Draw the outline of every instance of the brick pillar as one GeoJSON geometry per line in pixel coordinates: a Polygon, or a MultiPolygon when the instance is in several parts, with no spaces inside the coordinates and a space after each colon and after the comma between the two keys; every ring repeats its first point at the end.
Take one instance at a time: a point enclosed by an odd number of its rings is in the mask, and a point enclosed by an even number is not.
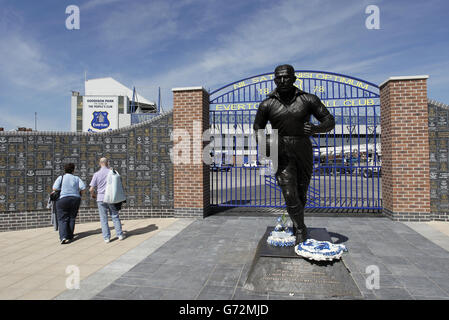
{"type": "Polygon", "coordinates": [[[209,128],[209,94],[203,87],[193,87],[191,88],[173,88],[173,140],[174,145],[172,155],[174,162],[174,215],[177,217],[203,217],[207,216],[210,205],[210,167],[203,162],[202,154],[204,147],[209,143],[202,141],[203,132],[209,128]]]}
{"type": "Polygon", "coordinates": [[[428,112],[427,87],[427,76],[412,76],[408,77],[391,77],[380,85],[381,115],[381,124],[382,132],[381,139],[382,161],[382,194],[383,212],[394,220],[409,221],[427,221],[431,219],[430,208],[430,188],[429,155],[428,112]]]}

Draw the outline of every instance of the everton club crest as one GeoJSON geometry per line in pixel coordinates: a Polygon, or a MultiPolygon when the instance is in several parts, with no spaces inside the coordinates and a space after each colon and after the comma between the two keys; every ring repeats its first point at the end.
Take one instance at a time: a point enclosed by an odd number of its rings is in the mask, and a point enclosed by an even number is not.
{"type": "Polygon", "coordinates": [[[91,125],[93,128],[101,130],[101,129],[105,129],[109,127],[110,123],[107,117],[108,117],[108,112],[103,112],[99,111],[97,112],[93,112],[93,120],[91,121],[91,125]]]}

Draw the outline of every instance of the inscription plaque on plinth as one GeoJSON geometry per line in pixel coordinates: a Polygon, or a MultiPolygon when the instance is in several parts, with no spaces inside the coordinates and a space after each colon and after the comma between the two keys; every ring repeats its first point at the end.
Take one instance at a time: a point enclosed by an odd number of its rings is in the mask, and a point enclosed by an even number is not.
{"type": "MultiPolygon", "coordinates": [[[[307,298],[346,297],[357,299],[363,298],[349,271],[341,260],[335,260],[330,262],[324,261],[313,261],[302,258],[296,254],[293,247],[275,247],[267,244],[267,238],[274,227],[269,227],[260,241],[247,279],[243,288],[252,292],[265,293],[286,293],[299,295],[303,295],[307,298]]],[[[309,238],[322,241],[332,241],[329,235],[325,228],[309,228],[309,238]]]]}

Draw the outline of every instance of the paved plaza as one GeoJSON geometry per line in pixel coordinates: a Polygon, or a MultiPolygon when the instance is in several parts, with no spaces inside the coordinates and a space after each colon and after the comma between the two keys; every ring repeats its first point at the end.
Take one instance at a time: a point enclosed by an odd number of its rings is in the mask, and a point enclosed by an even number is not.
{"type": "Polygon", "coordinates": [[[99,272],[106,266],[117,260],[131,250],[139,246],[143,241],[157,235],[173,224],[177,220],[170,218],[161,218],[157,219],[127,220],[122,221],[123,229],[127,237],[124,241],[118,241],[110,221],[112,240],[109,244],[104,243],[99,222],[79,224],[75,225],[75,237],[73,243],[62,245],[59,242],[58,232],[52,227],[5,232],[0,232],[0,299],[52,299],[66,290],[66,281],[72,271],[66,272],[67,266],[75,266],[79,268],[81,281],[99,272]]]}
{"type": "MultiPolygon", "coordinates": [[[[57,234],[52,228],[48,228],[0,233],[0,299],[160,299],[212,300],[281,299],[328,299],[333,297],[283,294],[274,292],[256,294],[243,288],[259,241],[268,225],[273,225],[276,216],[245,217],[243,212],[241,216],[220,214],[203,219],[177,219],[171,218],[122,221],[129,237],[123,241],[116,240],[106,245],[102,240],[98,223],[79,224],[76,228],[78,239],[69,245],[59,245],[57,234]],[[67,290],[65,269],[69,264],[78,266],[81,274],[80,289],[67,290]]],[[[379,217],[326,217],[306,216],[306,223],[309,227],[326,228],[334,242],[344,243],[349,250],[342,257],[364,299],[449,299],[449,223],[402,223],[379,217]],[[380,289],[368,289],[366,285],[367,267],[376,265],[380,272],[380,289]]]]}

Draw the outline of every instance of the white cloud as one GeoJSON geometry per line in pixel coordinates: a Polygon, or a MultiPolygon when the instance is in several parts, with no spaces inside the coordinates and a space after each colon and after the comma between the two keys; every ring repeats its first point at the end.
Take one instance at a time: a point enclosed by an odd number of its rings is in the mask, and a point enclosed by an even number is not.
{"type": "MultiPolygon", "coordinates": [[[[14,130],[20,127],[32,128],[34,131],[35,125],[35,116],[34,112],[22,110],[20,113],[16,112],[15,111],[16,106],[12,106],[8,107],[4,106],[0,106],[0,113],[2,114],[0,122],[0,127],[2,127],[6,130],[14,130]]],[[[37,110],[37,129],[45,131],[66,131],[69,121],[64,120],[54,117],[49,117],[46,111],[40,112],[42,111],[37,110]]]]}
{"type": "Polygon", "coordinates": [[[101,6],[109,5],[115,3],[122,1],[124,0],[92,0],[83,4],[80,8],[80,10],[87,10],[101,6]]]}
{"type": "MultiPolygon", "coordinates": [[[[442,54],[449,47],[442,41],[428,49],[430,58],[426,58],[425,49],[419,49],[419,44],[428,47],[429,42],[436,43],[437,39],[413,39],[412,29],[422,35],[430,29],[412,27],[415,22],[434,21],[424,15],[436,11],[426,4],[412,4],[402,8],[405,2],[376,1],[381,10],[381,30],[368,32],[365,27],[365,8],[372,0],[355,1],[331,1],[325,0],[303,1],[297,0],[275,1],[253,1],[250,8],[245,2],[227,3],[212,0],[148,1],[91,0],[81,5],[82,22],[95,17],[88,37],[80,41],[79,50],[85,45],[96,46],[100,57],[106,52],[111,58],[103,65],[96,54],[69,58],[93,72],[110,72],[100,76],[111,76],[111,71],[116,73],[116,79],[131,87],[135,84],[140,94],[151,100],[157,101],[157,87],[161,86],[165,107],[172,104],[171,87],[201,85],[213,89],[230,82],[255,74],[272,71],[277,64],[290,63],[297,69],[311,69],[331,71],[351,75],[378,83],[393,75],[430,74],[429,84],[442,87],[449,83],[448,63],[440,63],[442,54]],[[136,79],[132,73],[147,68],[146,61],[154,68],[148,68],[148,75],[136,79]],[[195,6],[201,7],[201,14],[195,15],[195,6]],[[168,52],[168,48],[173,45],[177,51],[168,52]],[[167,66],[163,71],[157,64],[167,66]],[[163,54],[171,55],[170,62],[163,54]],[[194,47],[189,41],[199,44],[194,47]],[[440,58],[435,53],[440,51],[440,58]]],[[[0,13],[0,80],[3,86],[0,92],[7,92],[5,87],[11,86],[13,94],[27,91],[41,93],[57,93],[61,102],[71,89],[78,88],[82,83],[82,66],[78,75],[73,76],[54,54],[56,48],[45,48],[36,40],[31,39],[26,30],[14,29],[10,25],[27,25],[21,16],[11,11],[0,13]]],[[[0,96],[0,107],[5,108],[5,99],[0,96]]],[[[71,52],[61,51],[59,57],[65,54],[70,57],[71,52]]],[[[17,119],[12,119],[11,123],[17,124],[17,119]]],[[[41,106],[45,100],[41,94],[41,106]]],[[[435,0],[436,5],[444,2],[435,0]]]]}
{"type": "Polygon", "coordinates": [[[168,2],[162,1],[152,1],[147,3],[131,3],[125,7],[112,11],[103,22],[100,29],[101,35],[105,37],[108,42],[116,46],[120,46],[120,41],[125,41],[127,46],[130,50],[161,41],[165,38],[173,35],[176,31],[176,12],[172,11],[168,2]]]}
{"type": "MultiPolygon", "coordinates": [[[[324,1],[300,4],[296,1],[275,2],[272,7],[260,9],[244,19],[225,34],[219,37],[218,44],[199,54],[195,60],[180,66],[175,64],[172,69],[150,78],[143,78],[135,82],[142,87],[148,87],[155,83],[167,88],[182,86],[201,85],[215,86],[231,80],[237,80],[257,70],[270,71],[279,63],[300,62],[315,55],[327,55],[328,51],[341,43],[350,40],[331,36],[335,27],[346,22],[363,11],[357,6],[348,7],[343,10],[335,11],[324,1]]],[[[293,65],[298,68],[304,66],[299,64],[293,65]]]]}
{"type": "Polygon", "coordinates": [[[100,20],[100,24],[97,30],[97,39],[115,50],[115,54],[123,50],[137,52],[139,57],[148,56],[155,52],[159,52],[171,44],[180,39],[191,39],[197,34],[205,32],[212,26],[217,23],[212,17],[212,12],[213,2],[205,0],[195,1],[188,0],[180,1],[176,1],[154,0],[155,1],[132,2],[125,2],[108,10],[105,19],[100,20]],[[204,12],[199,18],[190,20],[185,15],[185,11],[193,4],[196,6],[203,6],[204,12]]]}
{"type": "Polygon", "coordinates": [[[8,110],[3,110],[1,109],[8,109],[6,108],[0,108],[2,111],[1,124],[1,126],[7,129],[8,131],[8,128],[13,129],[20,127],[34,128],[34,123],[32,118],[31,117],[32,115],[30,114],[30,119],[13,114],[9,113],[8,110]]]}
{"type": "MultiPolygon", "coordinates": [[[[425,60],[418,66],[405,62],[404,59],[411,59],[410,46],[416,48],[416,43],[409,39],[401,40],[402,29],[395,29],[394,24],[385,22],[383,26],[392,30],[367,31],[364,22],[366,17],[365,8],[368,1],[354,3],[346,1],[337,3],[329,1],[300,2],[296,1],[279,1],[268,7],[256,10],[248,16],[242,17],[241,22],[235,25],[226,32],[219,35],[217,43],[199,54],[192,61],[175,63],[172,68],[152,77],[135,80],[137,87],[148,88],[157,84],[165,88],[164,102],[171,105],[171,96],[168,92],[169,88],[197,85],[215,88],[230,82],[259,73],[272,71],[277,64],[290,63],[297,69],[316,69],[348,74],[363,78],[374,83],[379,83],[395,72],[406,75],[418,70],[437,71],[431,83],[446,83],[449,79],[447,75],[432,66],[431,62],[425,60]]],[[[381,13],[403,12],[400,7],[393,7],[389,4],[381,5],[381,13]]],[[[439,50],[446,48],[444,44],[439,50]]]]}
{"type": "Polygon", "coordinates": [[[66,130],[67,126],[70,101],[70,90],[80,86],[82,76],[73,74],[67,71],[64,65],[58,63],[49,49],[44,49],[38,42],[31,38],[22,29],[20,24],[13,25],[8,28],[0,24],[0,83],[0,115],[0,126],[11,129],[21,126],[34,128],[34,112],[38,111],[39,121],[38,129],[49,130],[66,130]]]}
{"type": "Polygon", "coordinates": [[[2,34],[2,41],[0,41],[0,81],[6,85],[13,84],[26,89],[30,89],[38,91],[47,91],[64,88],[66,89],[73,85],[78,81],[78,77],[64,74],[62,70],[48,60],[47,56],[37,43],[30,39],[25,39],[20,33],[10,33],[6,34],[2,34]]]}

